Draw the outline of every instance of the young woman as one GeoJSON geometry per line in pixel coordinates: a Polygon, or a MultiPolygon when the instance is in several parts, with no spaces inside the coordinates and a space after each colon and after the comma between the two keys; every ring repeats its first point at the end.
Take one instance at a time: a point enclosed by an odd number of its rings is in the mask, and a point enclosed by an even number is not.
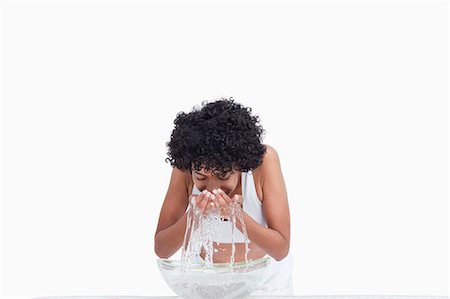
{"type": "MultiPolygon", "coordinates": [[[[264,130],[259,123],[259,117],[251,115],[252,109],[243,106],[230,98],[207,103],[203,102],[201,107],[196,107],[189,113],[179,112],[174,122],[175,126],[168,143],[168,156],[167,160],[173,168],[168,189],[161,210],[155,236],[155,253],[161,258],[168,258],[178,251],[183,243],[187,217],[186,210],[191,199],[195,200],[198,207],[204,212],[212,208],[219,209],[223,217],[221,224],[213,234],[214,247],[218,253],[214,255],[214,262],[228,262],[231,255],[231,223],[228,218],[231,204],[237,202],[242,205],[245,226],[250,241],[248,259],[257,259],[268,255],[271,260],[262,284],[252,295],[293,295],[292,276],[293,256],[289,253],[290,241],[290,215],[287,194],[278,154],[274,148],[266,144],[262,144],[262,137],[264,130]]],[[[245,251],[244,237],[239,226],[234,235],[235,249],[235,261],[244,261],[245,251]]]]}

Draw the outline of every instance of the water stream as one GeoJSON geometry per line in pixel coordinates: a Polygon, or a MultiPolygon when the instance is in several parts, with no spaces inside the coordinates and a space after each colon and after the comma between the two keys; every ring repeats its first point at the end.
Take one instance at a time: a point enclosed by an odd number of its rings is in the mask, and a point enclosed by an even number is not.
{"type": "MultiPolygon", "coordinates": [[[[212,240],[213,230],[220,226],[224,220],[217,208],[210,208],[203,214],[198,206],[197,208],[195,197],[190,202],[187,211],[187,220],[182,249],[181,260],[182,270],[192,266],[199,267],[210,268],[214,267],[214,254],[218,254],[218,250],[214,248],[214,241],[212,240]],[[205,254],[203,259],[200,254],[203,250],[205,254]]],[[[235,257],[236,249],[234,236],[239,224],[242,229],[242,233],[244,237],[245,251],[244,261],[248,264],[248,253],[250,250],[248,245],[249,241],[244,220],[243,210],[239,204],[233,203],[230,207],[231,213],[228,221],[225,225],[231,225],[231,253],[229,261],[230,270],[235,263],[235,257]]],[[[219,232],[224,234],[225,232],[219,232]]]]}

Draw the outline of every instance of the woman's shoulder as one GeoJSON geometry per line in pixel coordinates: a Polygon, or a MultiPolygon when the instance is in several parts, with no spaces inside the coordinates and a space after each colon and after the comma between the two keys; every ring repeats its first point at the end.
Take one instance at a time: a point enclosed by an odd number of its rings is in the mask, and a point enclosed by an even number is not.
{"type": "Polygon", "coordinates": [[[261,182],[263,181],[265,176],[269,174],[270,174],[271,169],[275,167],[279,167],[280,164],[277,150],[272,146],[267,144],[262,144],[266,147],[266,151],[263,157],[262,163],[256,168],[252,171],[254,175],[256,175],[260,181],[261,182]]]}
{"type": "Polygon", "coordinates": [[[279,158],[277,150],[272,146],[268,144],[263,144],[264,147],[265,145],[266,150],[265,154],[264,154],[262,162],[255,170],[261,172],[261,170],[269,168],[275,164],[279,163],[279,158]]]}
{"type": "MultiPolygon", "coordinates": [[[[186,189],[187,193],[190,194],[193,186],[192,176],[190,172],[188,171],[182,170],[176,167],[173,167],[172,172],[171,181],[171,185],[179,189],[186,189]]],[[[181,191],[183,190],[178,190],[181,191]]]]}
{"type": "Polygon", "coordinates": [[[266,152],[264,157],[266,160],[266,156],[271,157],[277,156],[278,154],[274,147],[268,144],[263,144],[266,148],[266,152]]]}
{"type": "Polygon", "coordinates": [[[262,144],[266,147],[266,151],[264,155],[262,163],[256,168],[252,170],[253,177],[256,189],[258,196],[262,203],[264,199],[264,193],[263,189],[265,180],[269,175],[274,175],[270,172],[279,165],[278,158],[278,154],[274,147],[267,144],[262,144]]]}

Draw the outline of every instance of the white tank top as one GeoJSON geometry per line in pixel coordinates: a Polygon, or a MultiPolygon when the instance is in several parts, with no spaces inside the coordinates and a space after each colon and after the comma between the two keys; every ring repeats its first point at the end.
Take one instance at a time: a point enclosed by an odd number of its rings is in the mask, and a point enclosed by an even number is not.
{"type": "MultiPolygon", "coordinates": [[[[254,182],[252,171],[251,170],[248,172],[242,172],[241,178],[241,182],[243,199],[243,210],[257,222],[263,226],[268,227],[262,210],[262,204],[257,194],[254,182]]],[[[231,239],[232,231],[232,225],[231,221],[221,221],[220,224],[211,231],[211,240],[215,242],[222,243],[232,243],[231,239]]],[[[234,229],[234,243],[244,243],[245,241],[244,235],[238,229],[234,229]]],[[[193,189],[192,194],[200,194],[201,192],[194,185],[193,189]]]]}
{"type": "MultiPolygon", "coordinates": [[[[277,261],[268,255],[265,256],[270,258],[270,263],[259,286],[251,295],[274,296],[272,295],[283,296],[294,296],[292,273],[294,261],[292,252],[282,260],[277,261]]],[[[257,222],[263,226],[268,227],[262,209],[262,204],[257,195],[256,188],[254,182],[252,171],[247,172],[242,172],[241,181],[243,200],[243,210],[257,222]]],[[[217,229],[212,231],[211,240],[220,243],[231,243],[231,233],[232,223],[229,221],[221,221],[217,229]]],[[[234,239],[235,243],[245,243],[244,235],[236,228],[234,231],[234,239]]],[[[194,186],[191,194],[200,194],[201,192],[194,186]]]]}

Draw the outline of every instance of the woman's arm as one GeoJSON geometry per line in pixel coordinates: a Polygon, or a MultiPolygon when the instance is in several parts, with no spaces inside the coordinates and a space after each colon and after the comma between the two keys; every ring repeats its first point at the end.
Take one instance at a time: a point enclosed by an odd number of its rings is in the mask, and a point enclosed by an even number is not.
{"type": "Polygon", "coordinates": [[[189,197],[187,188],[186,174],[175,167],[172,172],[170,183],[160,214],[157,228],[155,233],[154,242],[154,249],[157,256],[161,258],[168,258],[178,251],[178,250],[182,245],[184,239],[184,235],[186,227],[187,214],[185,212],[188,205],[188,197],[189,197]]]}
{"type": "MultiPolygon", "coordinates": [[[[267,151],[261,165],[261,181],[263,192],[263,199],[262,203],[264,216],[268,225],[268,229],[257,222],[249,215],[244,210],[244,221],[249,239],[275,259],[279,261],[288,255],[290,244],[290,215],[286,188],[281,169],[280,161],[277,152],[271,147],[267,145],[267,151]]],[[[239,221],[237,221],[237,228],[242,232],[242,228],[239,221]]]]}
{"type": "Polygon", "coordinates": [[[155,238],[155,252],[159,258],[168,258],[177,252],[179,248],[183,245],[184,235],[186,227],[187,213],[186,212],[176,223],[156,233],[155,238]]]}

